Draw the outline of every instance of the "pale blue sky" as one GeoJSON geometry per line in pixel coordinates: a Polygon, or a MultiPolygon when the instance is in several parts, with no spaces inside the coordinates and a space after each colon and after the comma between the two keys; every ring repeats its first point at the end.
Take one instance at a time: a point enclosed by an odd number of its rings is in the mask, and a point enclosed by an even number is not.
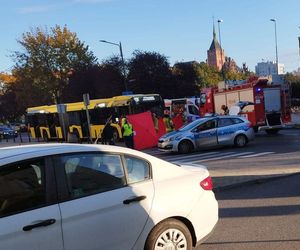
{"type": "MultiPolygon", "coordinates": [[[[30,31],[30,27],[52,27],[57,24],[61,26],[66,25],[72,32],[76,32],[80,40],[90,47],[100,62],[112,55],[119,55],[118,47],[98,42],[102,39],[117,43],[121,40],[125,59],[130,58],[134,50],[155,51],[167,56],[171,65],[181,61],[205,61],[207,57],[207,52],[212,40],[212,16],[223,21],[221,25],[221,40],[226,56],[232,57],[240,67],[244,61],[254,71],[256,63],[265,60],[275,61],[275,35],[274,23],[269,20],[273,18],[277,20],[278,54],[280,63],[284,63],[287,71],[296,70],[300,65],[298,42],[297,38],[300,34],[300,0],[294,0],[189,0],[9,0],[11,1],[1,0],[0,31],[1,35],[0,50],[0,71],[10,71],[14,63],[9,57],[11,51],[20,51],[21,47],[16,41],[24,33],[30,31]]],[[[218,36],[217,22],[216,31],[218,36]]]]}

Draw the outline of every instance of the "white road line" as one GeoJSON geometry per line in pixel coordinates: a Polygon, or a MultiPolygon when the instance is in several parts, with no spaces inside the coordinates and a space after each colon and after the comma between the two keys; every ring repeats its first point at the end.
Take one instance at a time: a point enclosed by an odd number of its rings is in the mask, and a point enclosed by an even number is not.
{"type": "Polygon", "coordinates": [[[252,154],[255,152],[244,152],[242,153],[233,154],[229,155],[225,155],[217,157],[204,159],[198,161],[190,162],[193,163],[197,163],[195,164],[207,161],[218,160],[226,158],[234,157],[244,155],[252,154]]]}
{"type": "Polygon", "coordinates": [[[195,158],[195,159],[204,157],[210,155],[218,154],[220,152],[213,151],[215,152],[210,152],[204,153],[198,152],[200,153],[189,155],[181,155],[174,157],[172,156],[162,157],[162,159],[167,160],[165,159],[173,161],[184,159],[182,160],[187,159],[191,159],[195,158]]]}
{"type": "Polygon", "coordinates": [[[264,152],[260,153],[249,155],[237,157],[240,158],[249,158],[259,156],[270,154],[276,153],[274,152],[264,152]]]}
{"type": "Polygon", "coordinates": [[[226,153],[218,154],[211,155],[207,155],[203,157],[201,157],[201,156],[194,159],[187,159],[187,161],[184,157],[184,159],[180,161],[176,161],[176,163],[183,163],[187,162],[191,163],[193,162],[197,162],[202,161],[200,160],[206,161],[206,159],[210,159],[219,158],[228,157],[229,154],[230,156],[236,152],[224,152],[226,153]],[[195,161],[192,161],[193,160],[195,161]]]}

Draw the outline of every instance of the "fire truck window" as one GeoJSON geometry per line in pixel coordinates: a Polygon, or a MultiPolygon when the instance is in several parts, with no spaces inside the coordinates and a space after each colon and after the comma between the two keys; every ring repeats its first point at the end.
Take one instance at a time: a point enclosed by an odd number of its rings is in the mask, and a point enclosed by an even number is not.
{"type": "Polygon", "coordinates": [[[204,92],[202,95],[201,93],[200,100],[200,104],[205,104],[206,102],[206,95],[204,92]]]}
{"type": "Polygon", "coordinates": [[[195,115],[199,115],[199,110],[193,105],[188,105],[188,109],[190,114],[195,115]]]}

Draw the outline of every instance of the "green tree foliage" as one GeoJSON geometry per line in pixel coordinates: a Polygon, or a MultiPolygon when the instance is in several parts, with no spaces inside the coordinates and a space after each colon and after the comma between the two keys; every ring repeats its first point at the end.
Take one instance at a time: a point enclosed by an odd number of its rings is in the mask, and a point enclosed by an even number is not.
{"type": "Polygon", "coordinates": [[[187,62],[177,63],[173,65],[172,72],[175,86],[176,86],[173,90],[171,98],[175,98],[186,97],[195,95],[199,95],[199,87],[197,86],[198,78],[198,73],[197,68],[199,67],[199,63],[198,63],[194,61],[192,62],[187,62]]]}
{"type": "Polygon", "coordinates": [[[168,97],[171,90],[171,82],[172,76],[169,63],[166,57],[158,53],[154,52],[149,52],[135,51],[133,54],[133,58],[129,60],[128,67],[128,77],[127,77],[129,89],[135,93],[160,93],[164,99],[165,98],[168,97]]]}
{"type": "Polygon", "coordinates": [[[120,95],[125,89],[123,80],[122,69],[122,64],[120,58],[116,57],[112,57],[102,62],[104,63],[100,65],[96,65],[89,67],[86,71],[75,72],[70,79],[69,85],[63,90],[62,96],[63,102],[72,102],[81,101],[84,93],[89,93],[91,99],[104,98],[120,95]]]}
{"type": "Polygon", "coordinates": [[[217,68],[212,66],[211,66],[204,62],[202,62],[196,65],[197,81],[196,83],[199,88],[207,87],[211,86],[215,86],[219,83],[218,82],[222,80],[221,75],[217,68]]]}
{"type": "Polygon", "coordinates": [[[300,106],[300,74],[296,73],[287,73],[285,76],[285,81],[289,84],[291,93],[291,96],[293,100],[293,104],[296,106],[300,106]],[[297,99],[299,100],[296,100],[297,99]]]}
{"type": "Polygon", "coordinates": [[[56,26],[50,29],[50,31],[39,28],[31,29],[31,31],[23,34],[21,39],[17,40],[24,50],[23,52],[14,52],[12,56],[16,63],[15,68],[17,70],[26,71],[27,75],[27,78],[30,78],[33,85],[40,89],[40,93],[49,93],[54,100],[59,100],[64,89],[68,84],[70,76],[74,71],[82,71],[96,63],[96,59],[91,51],[78,39],[76,34],[69,31],[66,26],[62,28],[60,26],[56,26]]]}
{"type": "Polygon", "coordinates": [[[236,71],[236,72],[228,70],[224,70],[223,72],[224,76],[224,80],[243,80],[247,79],[250,75],[249,73],[245,73],[240,71],[236,71]]]}

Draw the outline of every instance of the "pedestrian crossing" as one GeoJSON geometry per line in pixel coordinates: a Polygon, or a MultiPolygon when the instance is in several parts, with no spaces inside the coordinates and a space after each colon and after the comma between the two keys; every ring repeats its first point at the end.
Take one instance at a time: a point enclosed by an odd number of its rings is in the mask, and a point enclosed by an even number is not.
{"type": "Polygon", "coordinates": [[[249,151],[243,152],[229,151],[221,151],[197,152],[190,154],[173,154],[165,153],[161,152],[156,149],[145,150],[144,152],[162,159],[173,163],[181,164],[185,163],[194,164],[200,164],[204,162],[215,161],[225,159],[242,159],[253,158],[273,154],[276,152],[267,151],[269,152],[257,152],[249,151]]]}

